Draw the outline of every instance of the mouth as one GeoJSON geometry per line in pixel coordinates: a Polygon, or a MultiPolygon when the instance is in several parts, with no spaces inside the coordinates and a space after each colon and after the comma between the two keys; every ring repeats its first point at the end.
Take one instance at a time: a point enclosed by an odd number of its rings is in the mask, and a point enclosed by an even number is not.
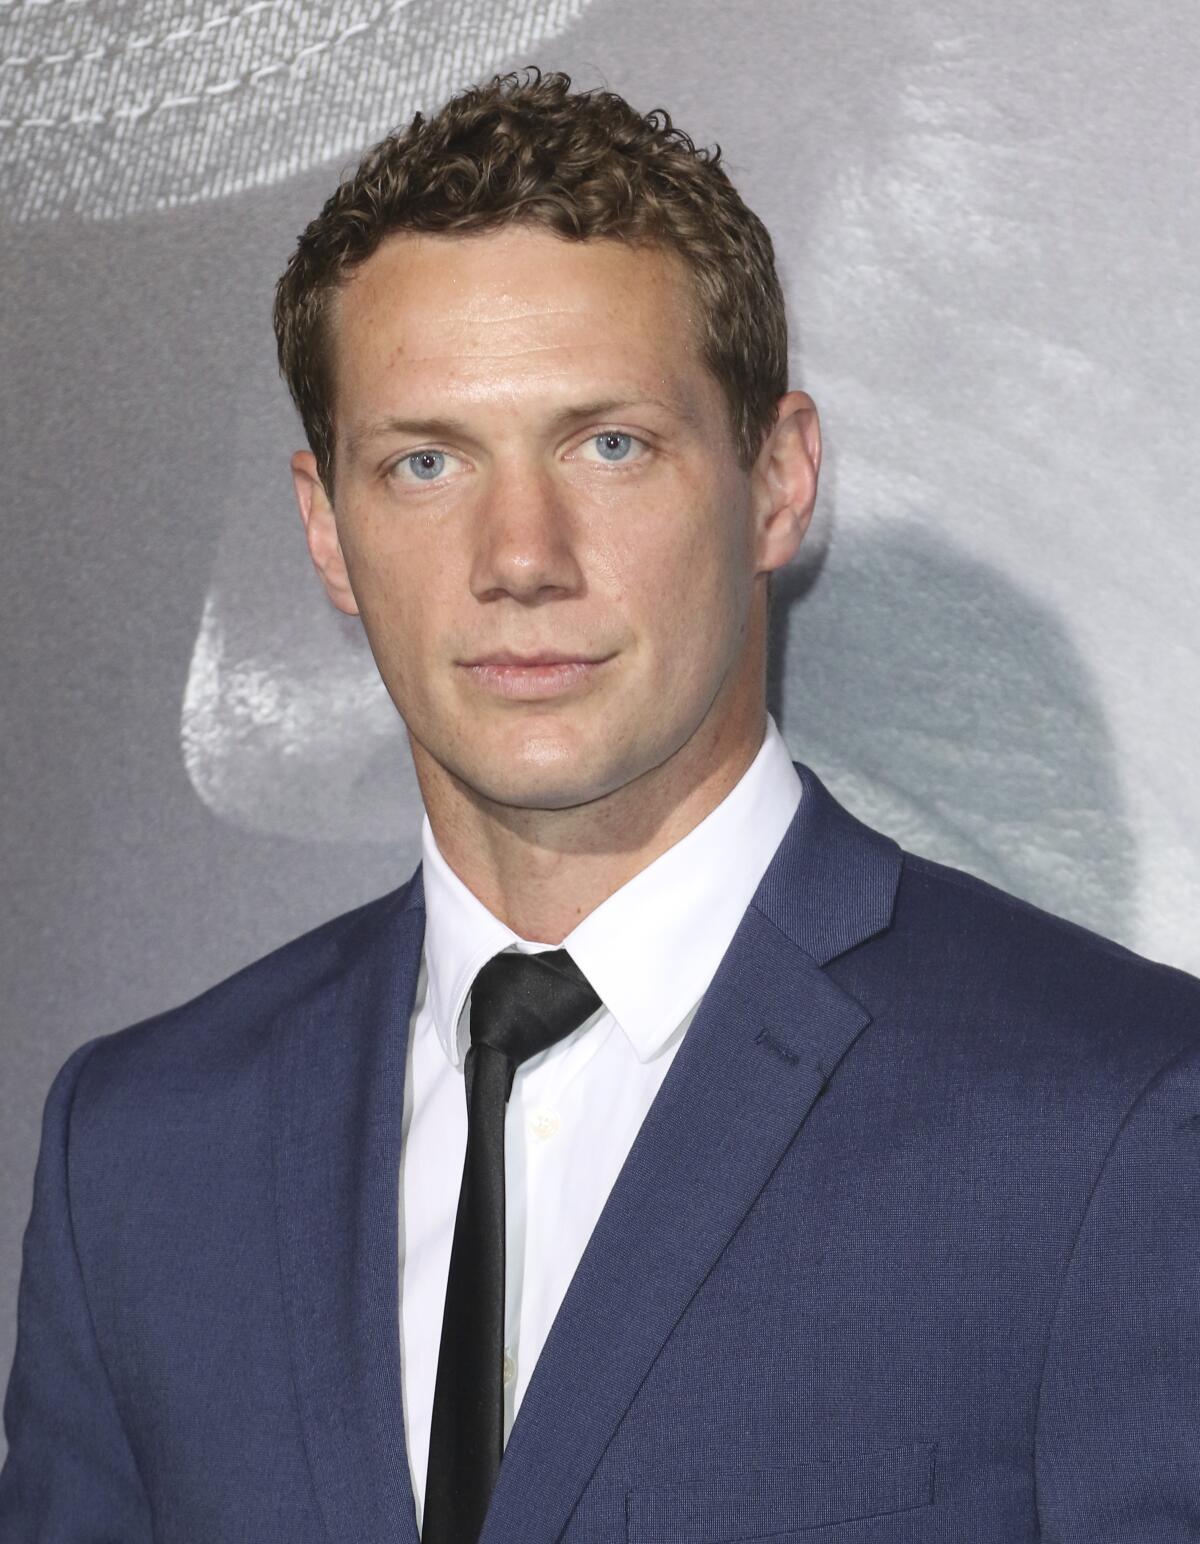
{"type": "Polygon", "coordinates": [[[597,658],[570,656],[550,652],[528,655],[502,651],[475,660],[462,662],[460,666],[475,685],[489,694],[512,700],[542,700],[566,694],[587,685],[613,656],[597,658]]]}
{"type": "Polygon", "coordinates": [[[477,666],[494,665],[517,667],[531,667],[575,663],[592,663],[596,662],[592,657],[572,654],[565,654],[560,651],[548,650],[535,653],[523,654],[512,651],[499,651],[467,661],[461,662],[472,668],[477,666]]]}

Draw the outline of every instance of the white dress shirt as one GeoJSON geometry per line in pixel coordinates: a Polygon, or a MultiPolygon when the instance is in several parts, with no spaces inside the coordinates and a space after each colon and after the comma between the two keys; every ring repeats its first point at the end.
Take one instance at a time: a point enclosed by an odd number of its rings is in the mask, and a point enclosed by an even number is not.
{"type": "MultiPolygon", "coordinates": [[[[738,784],[704,820],[586,916],[563,941],[603,1004],[578,1030],[517,1069],[506,1120],[506,1234],[505,1441],[555,1316],[611,1189],[693,1016],[795,811],[802,791],[784,740],[769,715],[763,745],[738,784]]],[[[444,1298],[466,1146],[467,1122],[463,1060],[469,1045],[469,993],[482,964],[507,947],[532,954],[555,946],[521,939],[491,913],[457,877],[438,850],[427,816],[421,832],[426,921],[423,958],[410,1028],[403,1122],[400,1223],[402,1376],[408,1452],[419,1525],[422,1513],[444,1298]]]]}

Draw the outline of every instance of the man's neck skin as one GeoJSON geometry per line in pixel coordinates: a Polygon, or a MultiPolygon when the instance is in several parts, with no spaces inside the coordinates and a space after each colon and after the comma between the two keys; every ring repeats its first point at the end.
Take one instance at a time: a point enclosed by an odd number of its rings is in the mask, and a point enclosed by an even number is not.
{"type": "Polygon", "coordinates": [[[571,808],[553,810],[504,807],[483,799],[440,765],[414,740],[410,740],[417,776],[438,849],[452,870],[490,911],[523,939],[557,945],[596,907],[700,823],[737,784],[761,748],[766,723],[761,652],[751,649],[743,665],[754,681],[728,682],[694,734],[667,760],[602,798],[571,808]]]}

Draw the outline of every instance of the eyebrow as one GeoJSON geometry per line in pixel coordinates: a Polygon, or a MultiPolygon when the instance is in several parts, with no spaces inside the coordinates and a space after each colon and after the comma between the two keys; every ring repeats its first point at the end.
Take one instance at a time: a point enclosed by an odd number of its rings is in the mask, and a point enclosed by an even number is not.
{"type": "MultiPolygon", "coordinates": [[[[473,443],[476,438],[466,421],[452,417],[410,417],[397,415],[367,425],[347,437],[347,451],[356,455],[373,441],[391,435],[402,434],[424,439],[453,439],[473,443]]],[[[550,421],[551,429],[560,429],[573,422],[602,418],[646,407],[653,407],[690,424],[696,424],[696,413],[677,401],[649,396],[614,396],[566,406],[555,413],[550,421]]]]}

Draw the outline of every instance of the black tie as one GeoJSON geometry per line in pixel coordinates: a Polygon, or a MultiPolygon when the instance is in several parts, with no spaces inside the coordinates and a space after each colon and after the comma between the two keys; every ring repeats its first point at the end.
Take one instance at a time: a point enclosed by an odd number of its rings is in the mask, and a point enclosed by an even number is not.
{"type": "Polygon", "coordinates": [[[468,1128],[466,1154],[452,1246],[434,1397],[422,1538],[424,1544],[474,1544],[480,1534],[502,1457],[505,1253],[504,1118],[517,1066],[570,1034],[601,1005],[601,1001],[565,949],[536,954],[500,953],[482,967],[472,986],[470,1026],[472,1044],[465,1061],[468,1128]]]}

